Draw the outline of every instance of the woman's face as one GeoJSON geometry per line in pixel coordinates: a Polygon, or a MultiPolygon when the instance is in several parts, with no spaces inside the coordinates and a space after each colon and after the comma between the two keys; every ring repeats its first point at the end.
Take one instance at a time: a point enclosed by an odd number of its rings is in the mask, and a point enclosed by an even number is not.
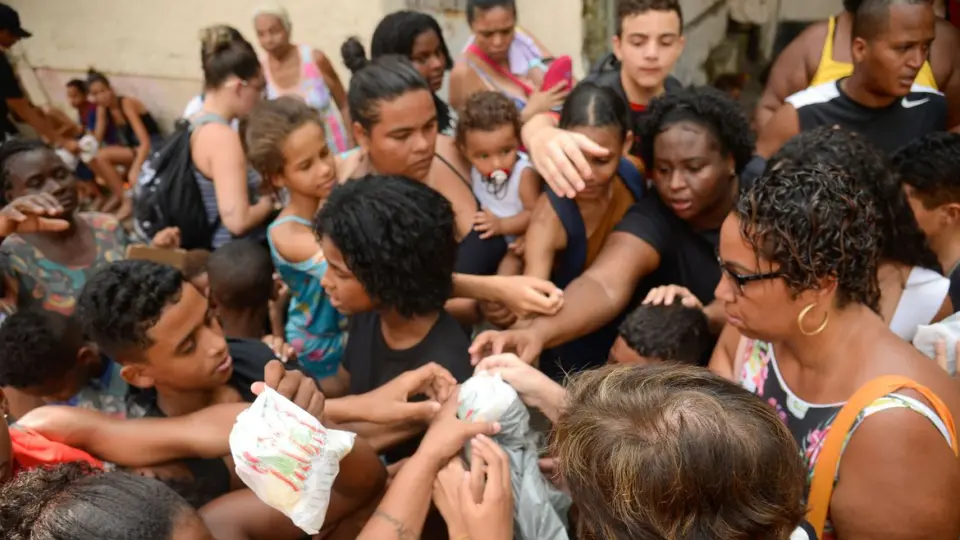
{"type": "Polygon", "coordinates": [[[77,182],[72,172],[54,150],[46,147],[14,155],[6,165],[7,178],[6,193],[7,201],[28,195],[46,193],[53,195],[63,207],[64,215],[72,214],[77,208],[78,203],[77,182]]]}
{"type": "Polygon", "coordinates": [[[443,85],[448,59],[444,52],[440,37],[434,30],[428,30],[417,36],[412,47],[410,59],[412,63],[430,85],[433,92],[439,91],[443,85]]]}
{"type": "Polygon", "coordinates": [[[620,159],[629,144],[629,140],[625,141],[625,137],[618,128],[611,126],[592,127],[584,126],[571,127],[569,131],[585,135],[608,151],[608,155],[603,157],[588,157],[587,161],[591,168],[592,177],[585,181],[585,188],[577,194],[576,198],[582,200],[591,200],[603,197],[607,194],[610,186],[616,175],[620,159]]]}
{"type": "Polygon", "coordinates": [[[655,136],[654,145],[654,162],[652,166],[652,176],[660,198],[679,217],[687,221],[715,210],[719,204],[727,204],[731,182],[735,175],[732,157],[722,155],[719,143],[707,128],[685,120],[668,126],[655,136]]]}
{"type": "Polygon", "coordinates": [[[78,109],[84,105],[87,101],[87,95],[82,92],[75,86],[67,86],[67,95],[68,101],[73,108],[78,109]]]}
{"type": "Polygon", "coordinates": [[[373,167],[381,175],[401,175],[417,181],[424,181],[432,167],[438,131],[436,107],[431,92],[422,89],[409,91],[393,100],[381,100],[378,104],[378,120],[368,132],[358,123],[354,124],[355,135],[361,146],[367,153],[373,167]]]}
{"type": "Polygon", "coordinates": [[[471,29],[474,35],[476,45],[491,59],[496,62],[505,62],[508,57],[509,48],[513,41],[516,23],[516,14],[511,10],[500,5],[486,10],[475,9],[471,29]]]}
{"type": "Polygon", "coordinates": [[[275,179],[274,185],[278,187],[287,187],[291,193],[300,194],[321,199],[325,199],[336,184],[337,177],[333,154],[327,144],[323,129],[313,121],[298,128],[287,137],[282,146],[282,152],[284,159],[282,178],[275,179]]]}
{"type": "Polygon", "coordinates": [[[769,261],[757,255],[752,246],[740,235],[740,221],[735,214],[729,214],[722,225],[719,244],[719,262],[721,269],[721,279],[715,291],[716,299],[723,303],[727,323],[749,338],[771,341],[794,335],[797,329],[797,317],[804,304],[803,294],[796,298],[783,279],[776,276],[777,267],[769,261]]]}
{"type": "Polygon", "coordinates": [[[349,268],[342,253],[329,236],[325,235],[321,238],[321,247],[328,264],[328,271],[324,273],[321,283],[330,299],[331,305],[341,313],[345,315],[350,315],[368,312],[374,309],[374,303],[363,286],[349,268]]]}
{"type": "Polygon", "coordinates": [[[255,17],[254,23],[255,29],[260,46],[268,53],[273,53],[282,51],[290,44],[290,33],[285,27],[281,19],[274,15],[262,14],[255,17]]]}
{"type": "Polygon", "coordinates": [[[89,84],[89,88],[90,96],[94,103],[102,107],[109,107],[112,103],[115,97],[115,95],[112,89],[101,81],[95,81],[89,84]]]}

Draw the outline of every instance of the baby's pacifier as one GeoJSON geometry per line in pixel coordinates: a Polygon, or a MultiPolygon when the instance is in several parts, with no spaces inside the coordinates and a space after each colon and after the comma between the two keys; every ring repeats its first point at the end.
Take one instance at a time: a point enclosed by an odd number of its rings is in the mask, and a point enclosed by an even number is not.
{"type": "Polygon", "coordinates": [[[499,185],[505,183],[509,178],[509,171],[501,169],[493,172],[489,177],[492,182],[499,185]]]}

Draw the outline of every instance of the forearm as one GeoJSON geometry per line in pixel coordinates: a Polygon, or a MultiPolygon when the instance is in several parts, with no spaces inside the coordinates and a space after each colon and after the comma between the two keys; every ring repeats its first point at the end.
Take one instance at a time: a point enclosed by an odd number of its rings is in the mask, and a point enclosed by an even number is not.
{"type": "Polygon", "coordinates": [[[243,236],[266,221],[272,212],[272,203],[269,198],[263,197],[256,203],[252,205],[243,201],[244,208],[232,207],[225,210],[220,210],[223,224],[234,236],[243,236]]]}
{"type": "Polygon", "coordinates": [[[495,280],[489,276],[479,276],[468,274],[463,274],[455,273],[453,276],[453,297],[458,298],[467,298],[486,301],[499,301],[499,296],[498,291],[495,285],[495,280]]]}
{"type": "Polygon", "coordinates": [[[532,212],[531,210],[524,210],[516,215],[500,219],[502,234],[506,235],[517,236],[523,235],[528,229],[532,212]]]}
{"type": "Polygon", "coordinates": [[[38,109],[28,102],[23,105],[17,106],[10,108],[15,112],[42,137],[49,142],[55,145],[60,145],[63,139],[45,115],[38,109]]]}
{"type": "Polygon", "coordinates": [[[534,116],[524,123],[521,132],[521,137],[525,146],[529,147],[534,137],[544,129],[549,128],[556,127],[557,121],[555,117],[549,113],[541,113],[534,116]]]}
{"type": "Polygon", "coordinates": [[[541,395],[531,398],[528,404],[533,407],[541,411],[552,423],[556,423],[566,406],[567,398],[567,392],[562,386],[551,380],[544,383],[547,387],[542,390],[541,395]]]}
{"type": "Polygon", "coordinates": [[[544,348],[551,348],[575,340],[599,329],[609,322],[624,309],[629,299],[629,294],[612,294],[593,278],[587,275],[583,275],[571,283],[564,292],[564,305],[555,316],[537,318],[529,327],[544,339],[544,348]]]}
{"type": "Polygon", "coordinates": [[[467,298],[451,298],[445,303],[444,310],[462,325],[473,325],[479,323],[482,317],[479,312],[478,301],[467,298]]]}
{"type": "Polygon", "coordinates": [[[361,421],[342,425],[341,429],[353,432],[367,441],[376,452],[380,453],[425,431],[425,425],[417,423],[407,423],[375,424],[361,421]]]}
{"type": "Polygon", "coordinates": [[[365,439],[357,437],[350,453],[341,460],[340,469],[333,486],[333,490],[348,499],[362,504],[367,502],[382,491],[385,485],[387,476],[385,467],[374,449],[365,439]]]}
{"type": "Polygon", "coordinates": [[[431,503],[433,480],[440,470],[440,462],[416,453],[404,466],[394,479],[383,500],[370,520],[358,536],[356,540],[418,540],[431,503]]]}

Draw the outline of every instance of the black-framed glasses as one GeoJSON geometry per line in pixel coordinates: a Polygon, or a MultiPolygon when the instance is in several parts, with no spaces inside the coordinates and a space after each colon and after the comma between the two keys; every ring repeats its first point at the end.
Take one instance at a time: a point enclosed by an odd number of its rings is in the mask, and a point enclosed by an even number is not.
{"type": "Polygon", "coordinates": [[[722,274],[732,281],[737,285],[736,289],[742,296],[746,285],[752,282],[768,280],[783,277],[783,272],[765,272],[749,274],[741,274],[732,268],[717,255],[717,260],[722,274]]]}

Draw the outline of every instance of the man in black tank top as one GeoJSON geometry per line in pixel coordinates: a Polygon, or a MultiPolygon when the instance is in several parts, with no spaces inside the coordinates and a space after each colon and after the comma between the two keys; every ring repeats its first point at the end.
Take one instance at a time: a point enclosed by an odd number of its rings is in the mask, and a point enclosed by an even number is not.
{"type": "MultiPolygon", "coordinates": [[[[450,204],[441,194],[422,184],[400,177],[369,176],[336,187],[317,216],[317,231],[329,267],[321,281],[333,306],[350,317],[349,338],[341,365],[335,378],[341,394],[359,395],[379,387],[404,373],[434,361],[445,368],[461,383],[472,375],[468,349],[470,342],[462,327],[443,308],[453,289],[453,272],[457,251],[454,215],[450,204]]],[[[350,429],[365,437],[393,463],[413,454],[427,425],[422,421],[352,425],[350,429]]]]}
{"type": "Polygon", "coordinates": [[[927,57],[929,49],[935,37],[935,17],[931,3],[914,0],[864,0],[855,16],[852,32],[852,54],[854,70],[850,77],[806,89],[791,96],[763,129],[757,145],[757,153],[766,160],[788,140],[798,133],[825,125],[837,125],[863,135],[885,152],[891,153],[915,139],[928,133],[947,130],[947,102],[942,92],[914,83],[927,57]]]}

